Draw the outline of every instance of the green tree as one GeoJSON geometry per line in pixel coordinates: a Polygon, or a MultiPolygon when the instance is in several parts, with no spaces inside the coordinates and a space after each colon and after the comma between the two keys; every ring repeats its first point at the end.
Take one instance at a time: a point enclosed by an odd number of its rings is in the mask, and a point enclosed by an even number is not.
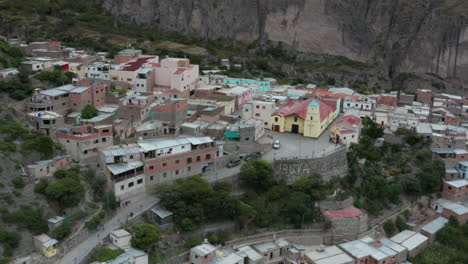
{"type": "Polygon", "coordinates": [[[403,219],[402,217],[398,216],[396,219],[395,224],[398,229],[400,232],[404,230],[407,230],[408,229],[408,225],[407,224],[403,219]]]}
{"type": "Polygon", "coordinates": [[[181,220],[180,226],[182,230],[187,232],[188,231],[194,231],[197,227],[195,223],[190,219],[189,218],[185,218],[181,220]]]}
{"type": "Polygon", "coordinates": [[[243,183],[250,187],[251,187],[257,191],[262,192],[267,191],[270,187],[274,185],[275,181],[274,180],[274,171],[270,163],[264,160],[258,159],[253,159],[243,164],[240,170],[240,178],[243,183]]]}
{"type": "Polygon", "coordinates": [[[38,183],[34,186],[34,192],[37,193],[41,194],[45,194],[46,189],[49,184],[47,179],[45,178],[41,178],[38,183]]]}
{"type": "Polygon", "coordinates": [[[154,225],[152,224],[139,224],[141,225],[136,225],[132,227],[133,235],[131,241],[132,246],[143,250],[148,250],[152,245],[158,241],[159,241],[160,236],[160,232],[158,228],[154,225]]]}
{"type": "Polygon", "coordinates": [[[62,224],[52,230],[52,234],[51,232],[52,237],[60,241],[67,237],[71,234],[72,230],[72,226],[68,221],[64,221],[62,224]]]}
{"type": "Polygon", "coordinates": [[[6,230],[2,229],[0,229],[0,242],[3,246],[4,250],[3,255],[7,257],[11,257],[13,254],[13,250],[19,246],[19,243],[21,239],[21,235],[19,233],[15,232],[10,232],[6,230]]]}
{"type": "Polygon", "coordinates": [[[288,217],[293,224],[297,227],[303,227],[303,224],[309,222],[314,219],[315,215],[315,209],[313,203],[311,199],[307,194],[300,192],[293,192],[287,202],[287,213],[288,217]]]}
{"type": "Polygon", "coordinates": [[[55,201],[62,207],[66,208],[69,207],[73,207],[78,205],[84,194],[84,188],[82,184],[77,180],[71,177],[67,177],[62,179],[55,183],[50,184],[46,189],[46,195],[48,199],[55,201]]]}
{"type": "Polygon", "coordinates": [[[383,228],[387,236],[389,237],[394,234],[397,228],[396,227],[394,222],[390,220],[384,221],[383,228]]]}
{"type": "Polygon", "coordinates": [[[17,176],[15,177],[11,180],[11,184],[12,183],[14,188],[18,189],[22,189],[25,185],[23,178],[21,176],[17,176]]]}
{"type": "Polygon", "coordinates": [[[185,244],[185,248],[189,249],[199,245],[203,243],[203,241],[200,237],[193,235],[186,240],[185,244]]]}
{"type": "Polygon", "coordinates": [[[382,137],[384,133],[384,128],[377,125],[373,120],[368,117],[365,117],[363,121],[363,125],[362,134],[363,136],[367,136],[373,139],[376,139],[382,137]]]}
{"type": "Polygon", "coordinates": [[[323,182],[322,177],[320,174],[313,174],[312,176],[301,178],[295,181],[292,185],[292,189],[297,192],[302,192],[308,194],[312,200],[316,201],[319,200],[323,200],[325,197],[328,189],[326,184],[323,182]]]}
{"type": "Polygon", "coordinates": [[[90,119],[94,117],[98,116],[99,112],[94,106],[90,105],[86,105],[84,109],[82,111],[82,115],[81,115],[83,119],[90,119]]]}
{"type": "Polygon", "coordinates": [[[10,214],[5,216],[7,222],[16,224],[21,228],[25,228],[29,230],[35,234],[46,233],[48,230],[48,226],[46,221],[44,217],[44,212],[42,208],[36,208],[29,206],[21,206],[18,210],[10,214]]]}

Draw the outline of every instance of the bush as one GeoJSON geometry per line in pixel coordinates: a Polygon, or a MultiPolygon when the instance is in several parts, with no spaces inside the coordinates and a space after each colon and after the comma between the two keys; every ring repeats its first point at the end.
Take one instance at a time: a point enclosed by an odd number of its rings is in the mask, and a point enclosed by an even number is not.
{"type": "Polygon", "coordinates": [[[3,246],[4,250],[3,254],[7,257],[11,257],[13,254],[13,249],[17,248],[21,239],[21,237],[19,233],[6,231],[7,230],[0,229],[0,242],[3,246]]]}
{"type": "Polygon", "coordinates": [[[21,206],[21,208],[13,213],[4,215],[5,220],[10,223],[14,223],[21,228],[26,228],[34,234],[46,233],[49,230],[47,222],[44,218],[44,213],[42,208],[34,208],[30,206],[21,206]]]}
{"type": "Polygon", "coordinates": [[[399,216],[398,216],[395,222],[396,227],[397,227],[400,232],[404,230],[407,230],[408,228],[408,226],[404,220],[399,216]]]}
{"type": "Polygon", "coordinates": [[[61,225],[53,229],[51,234],[53,238],[54,238],[60,241],[62,240],[71,234],[72,230],[72,227],[70,223],[66,220],[61,224],[61,225]]]}
{"type": "Polygon", "coordinates": [[[36,151],[42,154],[42,158],[46,159],[51,158],[52,158],[55,146],[55,144],[50,137],[46,136],[32,136],[22,144],[22,149],[27,155],[33,151],[36,151]]]}
{"type": "Polygon", "coordinates": [[[159,241],[160,236],[160,232],[159,228],[152,224],[139,224],[141,225],[136,225],[132,227],[133,234],[132,237],[131,242],[132,246],[143,250],[147,250],[151,248],[157,241],[159,241]]]}
{"type": "Polygon", "coordinates": [[[47,179],[45,178],[41,178],[38,183],[34,186],[34,192],[37,193],[46,195],[45,194],[47,186],[48,188],[49,183],[47,179]]]}
{"type": "Polygon", "coordinates": [[[101,210],[98,214],[94,216],[89,220],[85,223],[85,228],[89,230],[93,230],[97,229],[97,228],[100,224],[104,218],[105,216],[105,212],[101,210]]]}
{"type": "Polygon", "coordinates": [[[106,247],[100,247],[100,248],[96,250],[97,251],[93,253],[92,256],[93,261],[102,262],[107,262],[116,258],[125,252],[124,251],[123,249],[119,249],[113,250],[106,247]]]}
{"type": "Polygon", "coordinates": [[[388,237],[394,234],[396,230],[396,227],[393,221],[389,220],[388,220],[384,222],[383,227],[383,228],[385,232],[388,237]]]}
{"type": "Polygon", "coordinates": [[[94,106],[90,105],[86,105],[82,112],[82,115],[81,115],[83,119],[90,119],[94,117],[98,116],[99,112],[94,106]]]}
{"type": "Polygon", "coordinates": [[[189,218],[185,218],[181,221],[180,225],[181,229],[186,232],[190,231],[194,231],[197,227],[195,223],[190,219],[189,218]]]}
{"type": "Polygon", "coordinates": [[[203,243],[203,240],[199,237],[195,235],[192,235],[186,240],[185,245],[186,248],[189,249],[199,245],[203,243]]]}
{"type": "Polygon", "coordinates": [[[11,181],[12,185],[13,183],[14,188],[20,189],[24,187],[25,185],[23,178],[21,176],[18,176],[14,177],[11,181]]]}
{"type": "Polygon", "coordinates": [[[65,208],[77,206],[84,195],[84,188],[82,184],[77,180],[72,177],[67,177],[62,179],[55,183],[48,185],[46,189],[46,194],[47,198],[56,202],[62,207],[65,208]]]}

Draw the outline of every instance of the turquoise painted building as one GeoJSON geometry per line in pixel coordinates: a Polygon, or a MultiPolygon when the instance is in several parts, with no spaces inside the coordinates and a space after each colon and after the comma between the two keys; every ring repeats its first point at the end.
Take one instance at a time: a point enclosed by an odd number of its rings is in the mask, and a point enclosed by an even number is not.
{"type": "Polygon", "coordinates": [[[264,81],[248,79],[229,78],[225,78],[223,81],[224,84],[236,84],[240,85],[245,84],[250,84],[259,85],[262,92],[269,92],[271,89],[271,85],[270,81],[264,81]]]}

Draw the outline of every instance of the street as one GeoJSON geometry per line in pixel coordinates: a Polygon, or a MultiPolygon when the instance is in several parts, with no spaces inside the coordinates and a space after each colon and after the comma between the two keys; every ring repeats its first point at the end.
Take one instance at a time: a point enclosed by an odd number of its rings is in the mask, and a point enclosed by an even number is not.
{"type": "Polygon", "coordinates": [[[108,236],[110,232],[121,227],[123,223],[125,223],[128,219],[131,212],[134,218],[143,212],[153,207],[157,204],[158,200],[154,195],[146,195],[136,202],[127,206],[128,207],[120,208],[118,212],[115,216],[103,223],[103,230],[98,230],[91,235],[84,241],[77,246],[69,250],[57,263],[60,264],[74,264],[81,263],[84,259],[100,242],[108,236]]]}

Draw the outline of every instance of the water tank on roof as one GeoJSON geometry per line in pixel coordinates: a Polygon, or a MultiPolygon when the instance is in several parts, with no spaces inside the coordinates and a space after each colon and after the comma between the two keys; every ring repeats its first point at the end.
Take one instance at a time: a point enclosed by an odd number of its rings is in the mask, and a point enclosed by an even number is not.
{"type": "Polygon", "coordinates": [[[41,117],[42,115],[42,113],[38,113],[38,117],[41,117]]]}

